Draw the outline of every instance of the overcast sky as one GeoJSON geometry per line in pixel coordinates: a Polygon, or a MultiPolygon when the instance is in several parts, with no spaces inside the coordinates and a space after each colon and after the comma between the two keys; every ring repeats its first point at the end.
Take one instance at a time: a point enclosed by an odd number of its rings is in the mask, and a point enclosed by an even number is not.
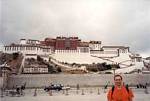
{"type": "Polygon", "coordinates": [[[131,51],[150,56],[150,0],[0,0],[0,15],[1,13],[0,20],[0,44],[8,44],[19,41],[19,39],[23,38],[38,39],[42,40],[46,37],[66,36],[77,36],[83,40],[83,41],[96,40],[102,41],[102,44],[107,45],[122,45],[130,47],[131,51]]]}

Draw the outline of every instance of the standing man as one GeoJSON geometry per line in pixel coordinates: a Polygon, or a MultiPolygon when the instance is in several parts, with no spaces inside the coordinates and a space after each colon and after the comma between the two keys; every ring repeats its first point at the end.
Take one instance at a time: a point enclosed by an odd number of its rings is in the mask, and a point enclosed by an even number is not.
{"type": "Polygon", "coordinates": [[[134,96],[131,89],[128,88],[128,86],[123,85],[123,79],[121,75],[115,75],[114,77],[114,81],[115,85],[110,89],[107,95],[108,101],[134,101],[132,100],[134,96]]]}

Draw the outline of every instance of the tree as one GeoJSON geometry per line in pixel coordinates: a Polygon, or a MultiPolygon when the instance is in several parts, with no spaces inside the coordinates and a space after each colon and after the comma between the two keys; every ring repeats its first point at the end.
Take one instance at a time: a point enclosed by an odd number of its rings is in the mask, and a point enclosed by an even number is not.
{"type": "Polygon", "coordinates": [[[16,60],[18,58],[19,54],[20,53],[13,53],[13,59],[16,60]]]}
{"type": "Polygon", "coordinates": [[[59,66],[57,69],[58,72],[62,72],[61,68],[59,66]]]}
{"type": "Polygon", "coordinates": [[[43,60],[38,54],[37,59],[37,61],[43,61],[43,60]]]}

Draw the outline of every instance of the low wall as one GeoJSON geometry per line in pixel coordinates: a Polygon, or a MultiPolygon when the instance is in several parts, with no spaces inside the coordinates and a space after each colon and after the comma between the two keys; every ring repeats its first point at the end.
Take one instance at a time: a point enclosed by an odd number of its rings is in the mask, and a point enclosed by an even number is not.
{"type": "MultiPolygon", "coordinates": [[[[78,83],[81,86],[101,86],[106,85],[109,81],[111,86],[113,83],[113,75],[111,74],[40,74],[42,75],[34,74],[35,75],[30,74],[24,75],[24,74],[22,75],[15,75],[10,77],[8,81],[8,86],[9,88],[14,86],[17,85],[21,85],[25,83],[26,81],[26,87],[43,87],[47,85],[50,85],[50,83],[60,83],[65,85],[76,86],[78,83]]],[[[130,84],[135,85],[139,83],[144,83],[142,84],[149,83],[150,83],[150,74],[123,74],[122,77],[123,75],[124,82],[130,84]]]]}

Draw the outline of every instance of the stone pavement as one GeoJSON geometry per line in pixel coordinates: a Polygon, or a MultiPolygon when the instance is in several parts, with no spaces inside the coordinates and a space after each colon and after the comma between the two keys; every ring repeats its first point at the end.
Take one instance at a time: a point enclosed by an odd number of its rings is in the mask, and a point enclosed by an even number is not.
{"type": "MultiPolygon", "coordinates": [[[[24,96],[16,97],[18,96],[13,97],[9,96],[10,95],[6,96],[0,98],[1,100],[2,101],[107,101],[106,97],[108,89],[107,91],[103,91],[105,90],[101,88],[81,88],[81,89],[77,91],[76,89],[72,89],[68,91],[64,90],[66,91],[54,91],[51,93],[43,91],[43,89],[37,89],[36,94],[34,97],[35,91],[35,89],[29,89],[25,90],[25,94],[24,96]]],[[[134,96],[134,101],[150,101],[150,94],[146,94],[144,89],[136,89],[134,88],[132,89],[134,93],[135,98],[134,96]]],[[[150,92],[150,88],[148,88],[149,93],[150,92]]]]}

